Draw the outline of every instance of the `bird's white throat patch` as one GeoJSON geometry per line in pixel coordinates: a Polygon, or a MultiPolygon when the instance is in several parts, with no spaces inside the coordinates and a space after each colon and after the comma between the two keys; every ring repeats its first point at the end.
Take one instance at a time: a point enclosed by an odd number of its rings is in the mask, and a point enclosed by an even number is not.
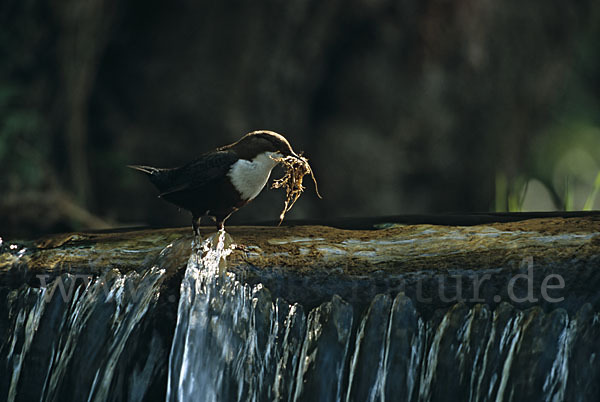
{"type": "Polygon", "coordinates": [[[277,152],[265,152],[258,155],[250,161],[241,158],[232,165],[227,175],[228,175],[233,185],[244,200],[252,200],[259,194],[266,184],[269,178],[271,172],[278,162],[272,159],[283,156],[277,152]]]}

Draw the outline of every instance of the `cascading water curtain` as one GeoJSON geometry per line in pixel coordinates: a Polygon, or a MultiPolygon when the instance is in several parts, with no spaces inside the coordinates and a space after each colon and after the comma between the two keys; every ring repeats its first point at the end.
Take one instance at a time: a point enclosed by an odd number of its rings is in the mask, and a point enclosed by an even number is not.
{"type": "Polygon", "coordinates": [[[251,286],[238,282],[233,274],[219,275],[219,264],[228,252],[224,247],[205,243],[203,253],[191,255],[181,287],[177,324],[170,356],[167,401],[375,401],[392,400],[415,401],[517,401],[522,399],[545,401],[598,400],[600,371],[595,357],[600,355],[600,316],[586,303],[575,313],[569,314],[561,308],[546,313],[538,306],[522,311],[505,302],[492,309],[483,304],[469,306],[459,303],[447,309],[440,309],[426,319],[418,312],[410,298],[401,293],[395,296],[377,295],[365,309],[349,304],[337,296],[306,313],[301,305],[291,305],[279,298],[274,299],[262,285],[251,286]]]}
{"type": "Polygon", "coordinates": [[[146,370],[126,370],[128,346],[139,338],[141,323],[155,306],[165,271],[154,265],[141,274],[134,272],[124,275],[116,271],[110,271],[98,277],[87,277],[65,274],[55,279],[45,287],[32,287],[25,285],[11,291],[6,296],[7,309],[3,313],[2,322],[8,323],[7,335],[0,347],[0,357],[3,361],[0,399],[10,401],[38,400],[43,401],[106,401],[112,398],[143,399],[145,391],[155,379],[154,367],[159,366],[160,356],[147,355],[146,370]]]}

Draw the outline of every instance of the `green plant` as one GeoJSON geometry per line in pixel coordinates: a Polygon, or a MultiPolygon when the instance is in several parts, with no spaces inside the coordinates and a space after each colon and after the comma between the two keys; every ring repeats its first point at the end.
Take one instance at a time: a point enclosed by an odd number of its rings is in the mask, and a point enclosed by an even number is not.
{"type": "Polygon", "coordinates": [[[514,180],[510,181],[507,178],[505,174],[500,172],[496,174],[496,181],[495,186],[496,190],[495,197],[495,212],[521,212],[523,203],[527,191],[528,181],[524,176],[517,176],[514,180]]]}
{"type": "Polygon", "coordinates": [[[593,190],[592,191],[586,200],[585,204],[584,205],[583,210],[587,211],[592,210],[594,203],[598,193],[600,192],[600,173],[599,171],[594,182],[593,190]]]}

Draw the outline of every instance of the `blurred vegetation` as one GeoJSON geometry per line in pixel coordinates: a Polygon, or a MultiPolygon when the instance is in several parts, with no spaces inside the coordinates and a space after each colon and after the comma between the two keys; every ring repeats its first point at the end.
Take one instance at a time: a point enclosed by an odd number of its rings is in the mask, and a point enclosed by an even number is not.
{"type": "MultiPolygon", "coordinates": [[[[287,218],[426,213],[600,208],[600,50],[600,4],[591,0],[565,3],[556,1],[400,0],[213,2],[204,1],[106,0],[43,2],[32,0],[6,0],[0,4],[0,108],[0,235],[33,236],[48,232],[139,224],[162,225],[189,224],[189,216],[158,199],[150,183],[124,166],[134,162],[168,167],[181,164],[208,150],[233,141],[254,129],[271,129],[285,134],[295,148],[310,158],[325,200],[319,200],[308,190],[287,218]]],[[[267,191],[232,218],[231,223],[276,220],[284,198],[280,191],[267,191]]]]}

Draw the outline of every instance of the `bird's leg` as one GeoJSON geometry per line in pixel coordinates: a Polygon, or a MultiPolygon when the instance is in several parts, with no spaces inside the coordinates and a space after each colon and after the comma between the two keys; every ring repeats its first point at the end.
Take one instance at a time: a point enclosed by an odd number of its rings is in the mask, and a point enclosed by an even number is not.
{"type": "Polygon", "coordinates": [[[246,246],[239,244],[234,241],[233,237],[226,232],[224,226],[225,221],[233,214],[233,212],[237,211],[237,208],[231,212],[227,215],[223,217],[224,216],[215,217],[216,226],[219,233],[224,232],[224,241],[226,248],[229,248],[233,250],[239,250],[247,252],[250,250],[246,246]]]}
{"type": "Polygon", "coordinates": [[[192,223],[194,235],[193,242],[193,248],[199,248],[201,243],[200,228],[201,220],[201,216],[199,216],[193,215],[192,219],[192,223]]]}
{"type": "Polygon", "coordinates": [[[199,216],[193,216],[192,221],[192,223],[194,234],[196,237],[200,237],[200,231],[201,217],[199,216]]]}
{"type": "Polygon", "coordinates": [[[215,215],[214,218],[217,230],[218,231],[224,231],[224,224],[226,220],[230,217],[232,213],[236,211],[238,209],[233,209],[229,214],[225,215],[215,215]]]}

